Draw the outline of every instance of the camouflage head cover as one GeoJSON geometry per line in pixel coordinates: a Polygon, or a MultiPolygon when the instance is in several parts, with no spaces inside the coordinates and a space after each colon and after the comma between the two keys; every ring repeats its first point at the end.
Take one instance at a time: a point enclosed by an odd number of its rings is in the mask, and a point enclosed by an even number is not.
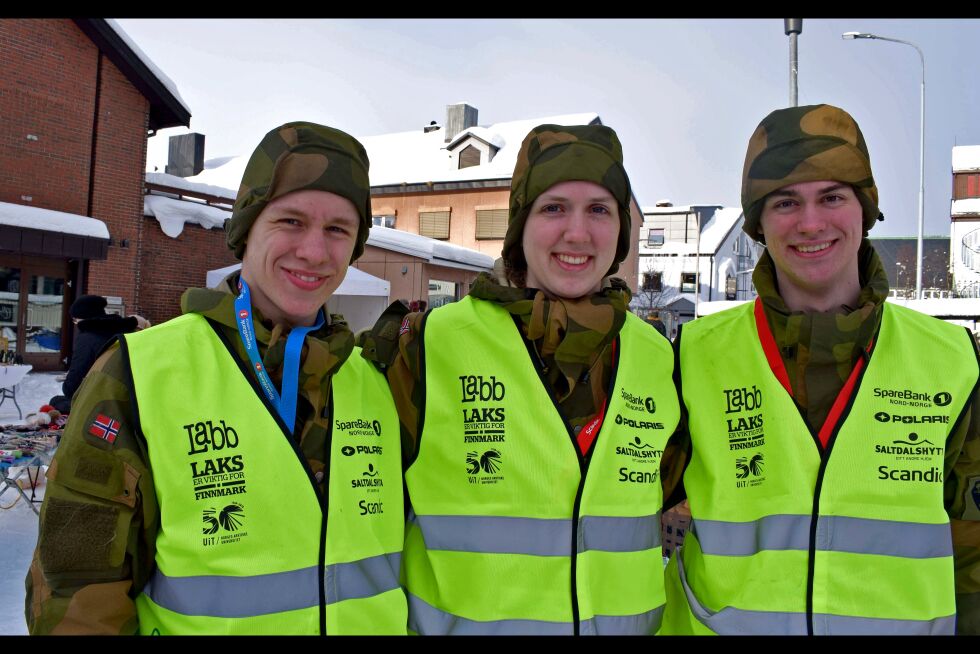
{"type": "Polygon", "coordinates": [[[288,193],[301,190],[321,190],[347,198],[356,208],[361,218],[351,263],[361,255],[371,226],[370,188],[368,175],[369,161],[364,147],[353,137],[337,129],[309,122],[290,122],[268,132],[253,153],[246,167],[231,217],[225,224],[227,244],[240,260],[243,255],[249,231],[261,212],[269,202],[288,193]]]}
{"type": "Polygon", "coordinates": [[[852,186],[863,208],[863,224],[865,236],[877,220],[883,220],[878,204],[878,192],[874,182],[867,145],[856,121],[842,109],[826,104],[786,108],[772,112],[760,123],[750,140],[743,169],[741,199],[745,220],[742,229],[755,240],[765,242],[758,230],[765,198],[771,193],[784,187],[803,182],[829,180],[847,183],[852,186]]]}
{"type": "Polygon", "coordinates": [[[527,266],[522,246],[523,230],[533,202],[542,193],[556,184],[567,181],[589,181],[607,188],[619,204],[620,229],[615,259],[609,274],[614,273],[629,252],[631,221],[629,207],[631,196],[630,182],[623,166],[623,156],[621,144],[614,130],[604,125],[564,126],[545,124],[532,129],[522,143],[512,179],[509,213],[509,222],[503,246],[503,257],[512,270],[523,271],[527,266]]]}

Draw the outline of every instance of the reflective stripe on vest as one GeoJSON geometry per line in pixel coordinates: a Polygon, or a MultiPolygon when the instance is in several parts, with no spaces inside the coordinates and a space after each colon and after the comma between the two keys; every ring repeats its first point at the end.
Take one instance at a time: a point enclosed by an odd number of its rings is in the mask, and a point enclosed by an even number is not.
{"type": "Polygon", "coordinates": [[[156,541],[156,570],[136,602],[142,633],[405,633],[408,607],[398,583],[403,532],[399,434],[396,414],[383,378],[354,352],[334,376],[330,440],[326,542],[322,544],[323,517],[314,479],[304,457],[210,325],[193,313],[124,339],[160,511],[161,526],[156,541]]]}
{"type": "Polygon", "coordinates": [[[630,314],[620,334],[618,367],[604,420],[594,445],[586,479],[582,481],[577,445],[540,379],[510,314],[491,303],[468,298],[429,313],[423,331],[424,374],[426,399],[418,456],[405,475],[415,515],[409,522],[405,548],[405,568],[411,629],[424,634],[492,634],[653,633],[658,628],[663,605],[659,462],[665,444],[677,423],[679,411],[672,382],[672,356],[668,341],[630,314]]]}
{"type": "MultiPolygon", "coordinates": [[[[168,577],[158,570],[143,591],[155,604],[177,613],[216,617],[248,617],[254,615],[276,613],[319,606],[318,567],[310,567],[300,570],[247,577],[215,576],[181,577],[168,577]],[[222,603],[213,603],[213,597],[222,597],[222,603]]],[[[326,604],[332,604],[346,600],[367,598],[397,589],[401,553],[394,553],[373,557],[356,562],[328,565],[325,569],[326,604]]]]}
{"type": "MultiPolygon", "coordinates": [[[[872,520],[840,516],[821,516],[818,521],[814,548],[819,550],[918,558],[949,557],[953,555],[948,525],[872,520]]],[[[730,556],[751,556],[763,550],[809,550],[811,515],[769,515],[757,521],[741,523],[710,520],[694,520],[692,530],[696,535],[703,553],[730,556]]]]}
{"type": "MultiPolygon", "coordinates": [[[[568,556],[571,538],[572,520],[485,516],[424,516],[420,518],[412,514],[410,521],[419,525],[426,536],[426,547],[430,550],[534,555],[539,556],[568,556]]],[[[659,514],[634,518],[599,516],[584,516],[579,520],[578,551],[633,552],[652,549],[661,545],[661,522],[659,514]]]]}
{"type": "Polygon", "coordinates": [[[760,345],[752,303],[693,322],[684,328],[680,346],[681,376],[692,441],[692,456],[684,479],[694,521],[679,558],[668,567],[668,600],[663,633],[759,633],[951,633],[955,613],[951,537],[943,500],[942,474],[946,440],[972,394],[977,378],[976,354],[965,330],[887,303],[874,351],[836,434],[831,433],[824,459],[793,401],[768,366],[760,345]],[[918,352],[913,360],[905,355],[911,346],[918,352]],[[698,571],[690,581],[684,570],[698,571]]]}

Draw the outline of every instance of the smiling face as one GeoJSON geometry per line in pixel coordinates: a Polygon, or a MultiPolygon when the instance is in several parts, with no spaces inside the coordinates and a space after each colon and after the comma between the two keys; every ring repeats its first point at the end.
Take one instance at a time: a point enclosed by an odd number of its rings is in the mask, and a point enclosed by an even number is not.
{"type": "Polygon", "coordinates": [[[568,181],[554,185],[537,197],[532,205],[523,233],[522,246],[527,265],[526,285],[543,291],[552,297],[567,298],[579,298],[600,290],[602,280],[614,263],[620,226],[618,204],[612,194],[603,186],[588,181],[568,181]]]}
{"type": "Polygon", "coordinates": [[[760,222],[760,232],[764,235],[767,248],[775,264],[780,293],[790,310],[830,311],[855,302],[860,292],[857,254],[863,238],[862,208],[852,186],[834,181],[811,181],[784,187],[766,196],[760,222]]]}
{"type": "Polygon", "coordinates": [[[277,198],[265,207],[248,233],[241,274],[249,285],[253,304],[265,318],[290,326],[313,325],[319,310],[344,279],[353,251],[360,221],[357,209],[347,198],[325,191],[301,190],[277,198]]]}

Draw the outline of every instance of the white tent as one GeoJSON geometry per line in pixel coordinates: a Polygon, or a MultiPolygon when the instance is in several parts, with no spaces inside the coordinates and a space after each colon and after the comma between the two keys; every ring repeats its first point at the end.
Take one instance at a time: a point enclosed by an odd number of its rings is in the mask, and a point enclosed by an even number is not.
{"type": "MultiPolygon", "coordinates": [[[[353,267],[349,267],[346,276],[338,288],[327,302],[328,312],[343,314],[352,331],[356,332],[371,327],[389,303],[390,283],[353,267]]],[[[224,268],[208,271],[206,281],[208,288],[216,288],[225,277],[241,267],[239,263],[224,268]]]]}

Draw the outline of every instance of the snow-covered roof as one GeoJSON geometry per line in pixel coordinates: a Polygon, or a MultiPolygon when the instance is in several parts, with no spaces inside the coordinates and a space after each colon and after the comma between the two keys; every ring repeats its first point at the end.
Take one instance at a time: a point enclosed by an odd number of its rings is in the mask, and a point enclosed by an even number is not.
{"type": "Polygon", "coordinates": [[[980,214],[980,198],[965,198],[967,199],[952,200],[951,216],[976,215],[980,214]]]}
{"type": "Polygon", "coordinates": [[[193,192],[227,198],[233,203],[237,194],[236,190],[219,186],[210,185],[198,180],[199,175],[192,178],[185,178],[165,173],[153,172],[147,172],[145,175],[146,182],[150,183],[193,192]]]}
{"type": "Polygon", "coordinates": [[[110,236],[107,226],[103,221],[94,218],[53,210],[11,203],[0,202],[0,224],[30,229],[41,230],[108,240],[110,236]]]}
{"type": "Polygon", "coordinates": [[[446,146],[447,149],[453,149],[456,145],[466,138],[471,136],[480,140],[497,148],[501,148],[506,144],[502,137],[498,133],[494,132],[487,128],[478,126],[474,126],[465,129],[450,141],[446,146]]]}
{"type": "MultiPolygon", "coordinates": [[[[522,140],[532,128],[541,124],[586,125],[599,120],[598,113],[580,113],[496,123],[492,125],[471,127],[457,135],[453,143],[470,134],[500,149],[491,162],[458,170],[451,167],[452,155],[445,142],[445,128],[424,133],[421,128],[411,131],[358,138],[365,147],[370,161],[370,181],[372,186],[381,186],[433,182],[446,182],[497,179],[505,180],[511,178],[522,140]]],[[[188,178],[184,181],[238,190],[250,153],[236,156],[226,156],[205,161],[203,172],[188,178]]]]}
{"type": "Polygon", "coordinates": [[[406,183],[445,182],[496,179],[509,179],[512,175],[522,141],[529,131],[540,124],[585,125],[598,121],[598,113],[580,113],[496,123],[491,125],[469,128],[468,132],[500,149],[490,162],[461,169],[451,168],[451,155],[445,142],[445,128],[425,133],[421,128],[416,130],[361,138],[371,161],[370,177],[372,186],[385,186],[406,183]]]}
{"type": "MultiPolygon", "coordinates": [[[[666,241],[661,247],[650,247],[646,245],[646,241],[641,241],[639,251],[641,255],[686,255],[695,254],[697,245],[699,254],[716,254],[722,244],[733,228],[737,227],[742,215],[741,207],[722,207],[715,210],[710,218],[701,231],[700,241],[694,241],[687,243],[666,241]]],[[[679,207],[647,207],[643,209],[644,216],[668,213],[685,213],[691,211],[691,207],[717,205],[691,205],[679,207]],[[665,211],[670,208],[674,211],[665,211]]]]}
{"type": "Polygon", "coordinates": [[[980,145],[972,145],[970,146],[956,146],[952,148],[952,168],[954,172],[960,172],[974,170],[980,170],[980,145]]]}
{"type": "Polygon", "coordinates": [[[231,211],[196,201],[176,199],[162,195],[149,194],[144,196],[144,215],[155,217],[160,224],[163,232],[168,236],[175,238],[180,235],[186,223],[196,224],[208,229],[216,227],[223,227],[226,220],[231,217],[231,211]]]}
{"type": "Polygon", "coordinates": [[[488,271],[492,269],[494,261],[493,257],[471,249],[412,233],[376,225],[370,229],[367,245],[399,252],[429,261],[433,264],[476,271],[488,271]]]}
{"type": "Polygon", "coordinates": [[[137,46],[135,42],[121,27],[114,19],[105,19],[105,21],[133,52],[157,79],[174,97],[189,115],[191,112],[189,106],[181,97],[175,83],[157,67],[151,59],[137,46]]]}

